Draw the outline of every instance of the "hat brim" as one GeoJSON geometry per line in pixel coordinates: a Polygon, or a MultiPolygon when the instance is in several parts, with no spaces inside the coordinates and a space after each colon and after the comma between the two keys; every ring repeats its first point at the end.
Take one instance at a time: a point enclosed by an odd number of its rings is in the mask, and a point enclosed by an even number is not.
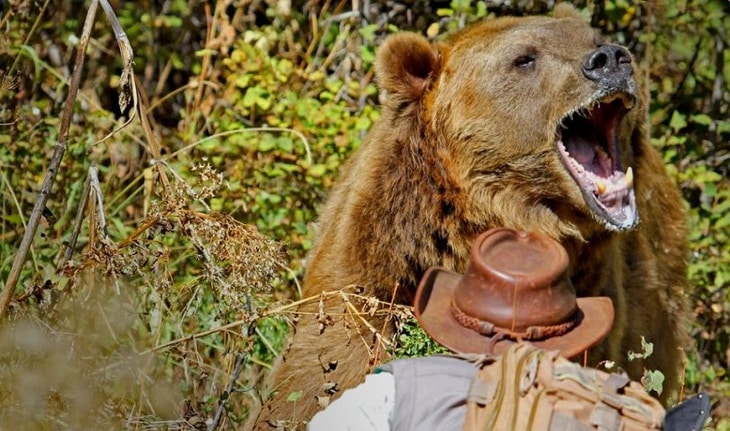
{"type": "MultiPolygon", "coordinates": [[[[434,267],[425,272],[417,289],[414,304],[414,312],[421,325],[430,337],[447,348],[458,353],[484,353],[499,354],[516,341],[503,338],[490,346],[491,338],[480,334],[459,324],[450,312],[450,301],[454,290],[462,276],[457,273],[434,267]]],[[[610,332],[614,319],[613,305],[609,297],[577,298],[577,304],[583,315],[582,320],[566,334],[529,342],[533,345],[544,350],[558,350],[565,357],[574,357],[601,341],[610,332]]]]}

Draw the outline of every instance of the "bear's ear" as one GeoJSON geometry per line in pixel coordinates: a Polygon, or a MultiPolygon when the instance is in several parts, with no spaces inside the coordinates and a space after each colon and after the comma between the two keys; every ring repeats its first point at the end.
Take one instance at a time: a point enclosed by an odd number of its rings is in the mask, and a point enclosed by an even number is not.
{"type": "Polygon", "coordinates": [[[379,50],[376,63],[376,71],[379,87],[391,96],[396,96],[400,102],[413,102],[423,97],[433,77],[440,71],[441,55],[438,48],[432,45],[422,36],[412,33],[400,33],[387,38],[379,50]]]}
{"type": "Polygon", "coordinates": [[[552,16],[555,18],[568,18],[582,20],[584,19],[580,13],[571,3],[561,2],[554,7],[553,14],[552,16]]]}

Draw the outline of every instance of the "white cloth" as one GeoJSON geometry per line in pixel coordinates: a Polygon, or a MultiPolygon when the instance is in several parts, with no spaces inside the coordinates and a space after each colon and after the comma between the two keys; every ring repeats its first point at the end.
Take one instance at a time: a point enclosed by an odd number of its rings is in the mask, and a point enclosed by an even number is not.
{"type": "Polygon", "coordinates": [[[366,375],[365,382],[356,387],[346,391],[326,409],[316,414],[308,425],[308,431],[389,431],[395,402],[395,383],[394,376],[386,371],[376,374],[366,375]]]}

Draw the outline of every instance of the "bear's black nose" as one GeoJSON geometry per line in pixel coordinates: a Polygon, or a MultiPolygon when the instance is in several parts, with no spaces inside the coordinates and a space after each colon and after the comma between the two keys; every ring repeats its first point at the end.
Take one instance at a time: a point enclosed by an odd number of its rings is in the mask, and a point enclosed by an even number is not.
{"type": "Polygon", "coordinates": [[[632,75],[631,57],[628,51],[624,48],[618,45],[607,44],[601,46],[590,54],[587,58],[582,67],[583,74],[589,79],[607,87],[616,88],[620,88],[625,87],[628,80],[632,75]]]}

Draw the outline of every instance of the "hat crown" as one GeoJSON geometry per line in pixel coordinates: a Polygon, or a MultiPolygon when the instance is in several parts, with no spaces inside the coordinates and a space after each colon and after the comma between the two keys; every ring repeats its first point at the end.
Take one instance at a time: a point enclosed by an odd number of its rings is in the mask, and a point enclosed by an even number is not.
{"type": "Polygon", "coordinates": [[[558,242],[543,234],[523,232],[505,228],[498,228],[481,235],[472,249],[471,258],[465,275],[457,285],[452,298],[453,306],[467,317],[515,332],[522,332],[532,327],[559,325],[573,320],[578,307],[573,287],[568,276],[568,254],[558,242]]]}

